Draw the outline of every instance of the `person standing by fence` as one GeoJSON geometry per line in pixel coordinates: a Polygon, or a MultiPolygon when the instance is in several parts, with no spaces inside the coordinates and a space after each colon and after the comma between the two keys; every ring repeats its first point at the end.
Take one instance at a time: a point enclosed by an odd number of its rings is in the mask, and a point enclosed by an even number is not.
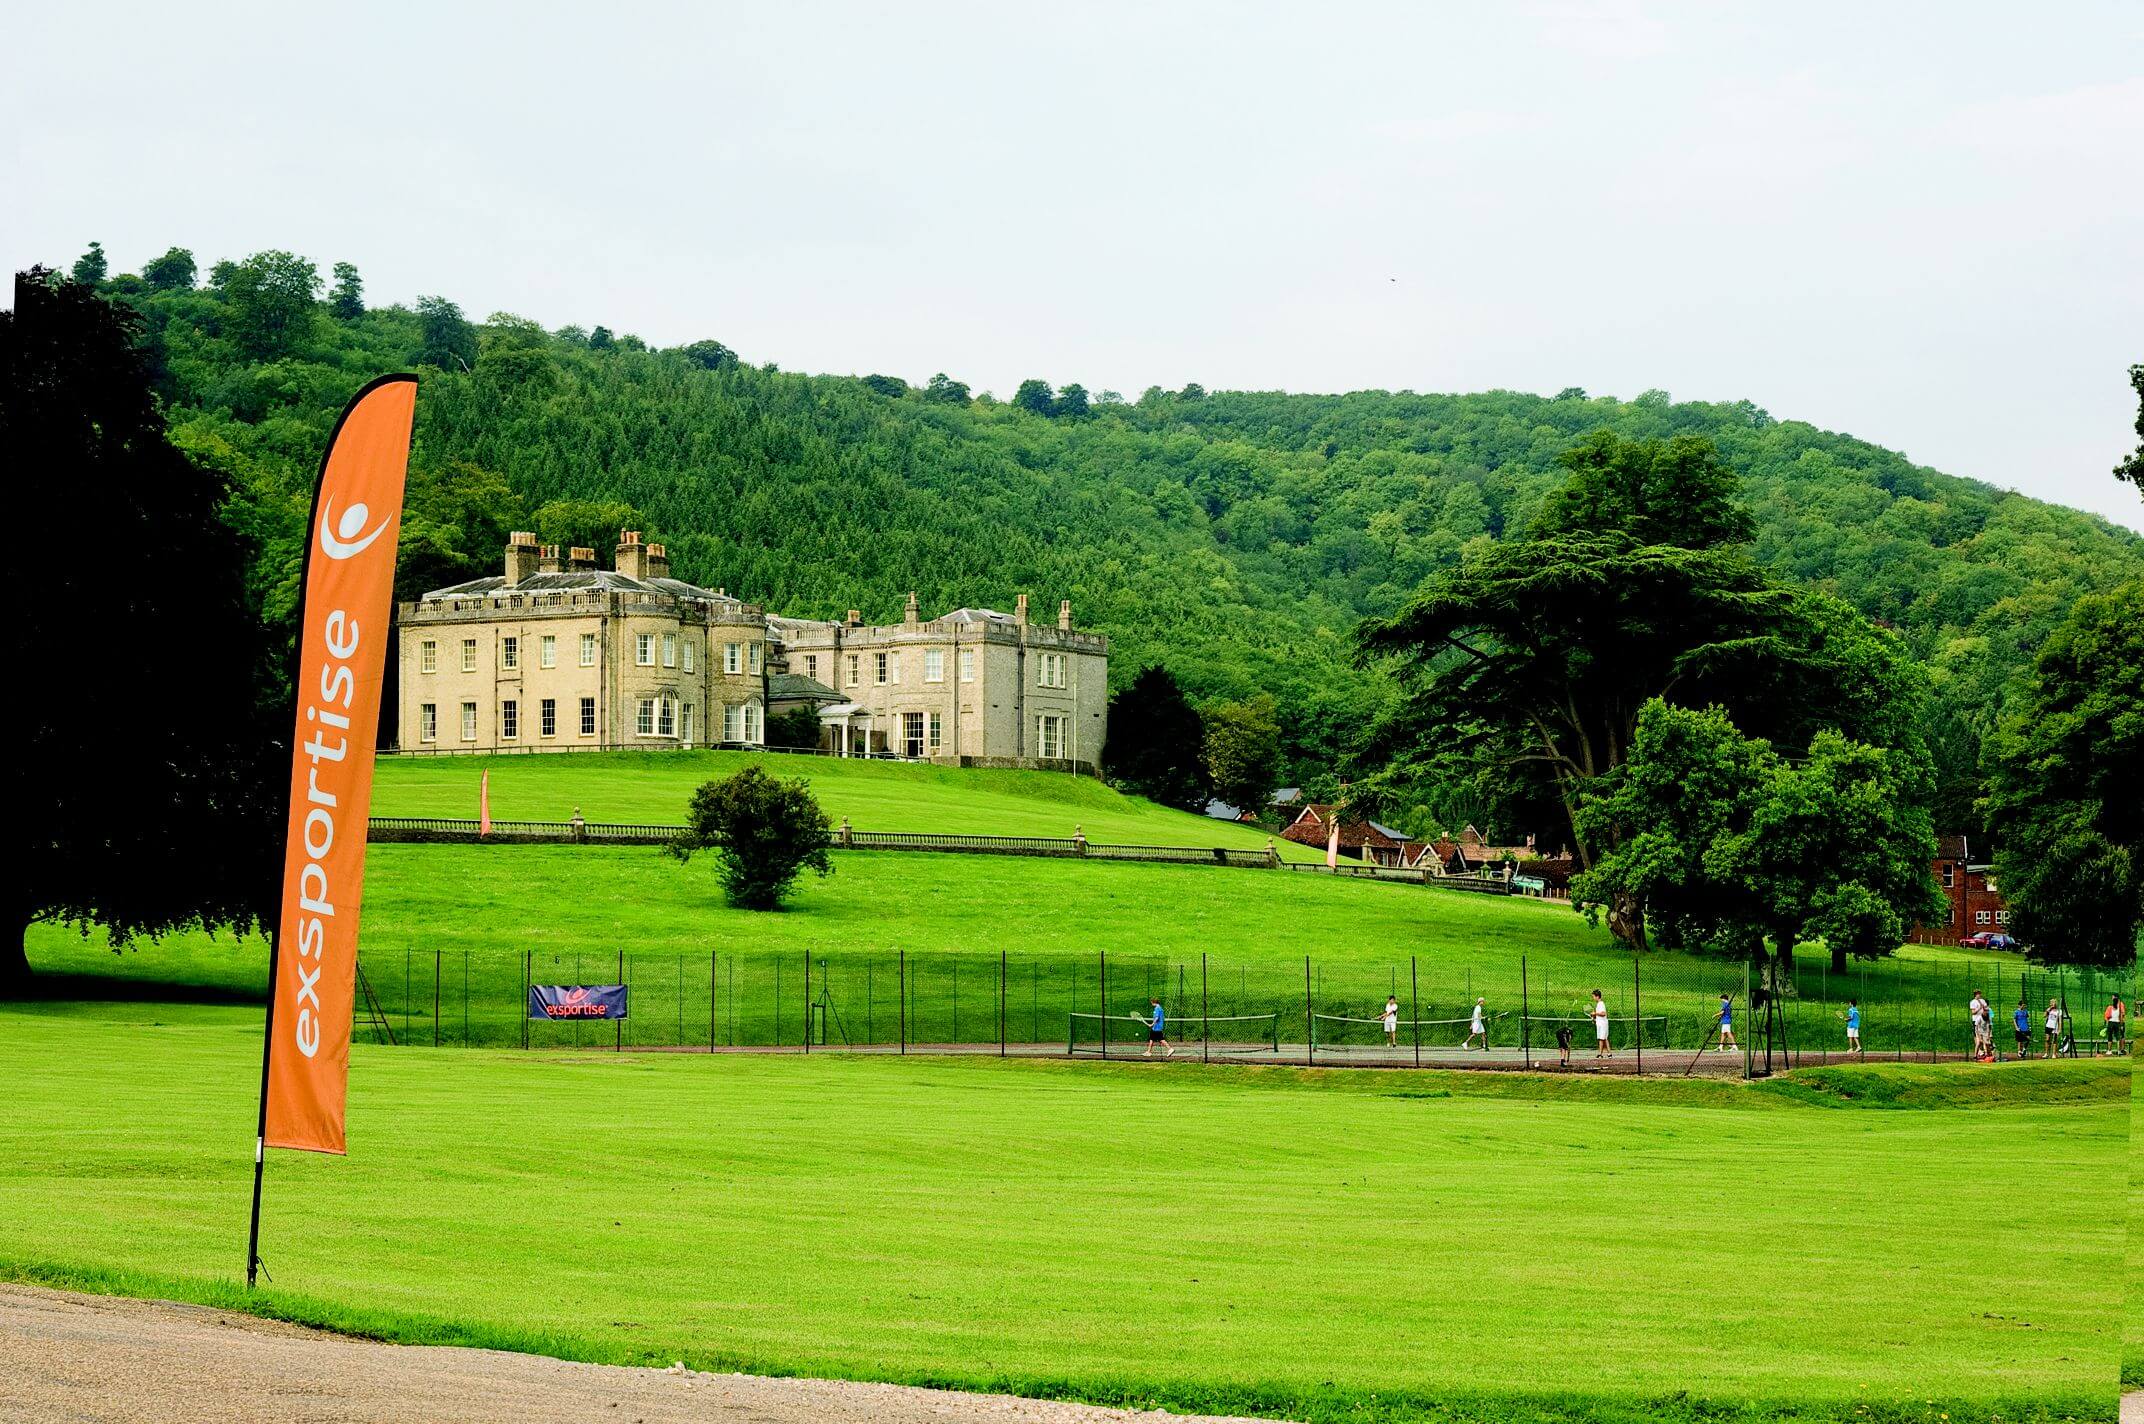
{"type": "Polygon", "coordinates": [[[1732,994],[1722,993],[1717,1016],[1717,1023],[1720,1051],[1729,1051],[1738,1048],[1734,1031],[1732,994]]]}
{"type": "Polygon", "coordinates": [[[1478,997],[1472,1010],[1469,1033],[1461,1048],[1466,1049],[1474,1047],[1476,1040],[1480,1039],[1480,1046],[1485,1053],[1488,1048],[1485,1015],[1485,998],[1478,997]]]}
{"type": "Polygon", "coordinates": [[[1396,995],[1388,995],[1388,1000],[1382,1015],[1382,1025],[1388,1049],[1397,1047],[1397,1030],[1399,1007],[1396,995]]]}
{"type": "Polygon", "coordinates": [[[1857,998],[1850,998],[1845,1015],[1845,1028],[1848,1052],[1865,1057],[1862,1044],[1861,1031],[1861,1012],[1857,998]]]}
{"type": "Polygon", "coordinates": [[[2103,1053],[2110,1055],[2126,1052],[2124,1039],[2126,1008],[2123,998],[2117,994],[2112,996],[2104,1012],[2103,1027],[2103,1053]]]}
{"type": "Polygon", "coordinates": [[[1596,1043],[1596,1057],[1600,1059],[1612,1057],[1610,1045],[1610,1018],[1602,989],[1597,989],[1592,992],[1591,1016],[1594,1024],[1596,1043]]]}
{"type": "Polygon", "coordinates": [[[2060,1042],[2062,1023],[2062,1015],[2059,999],[2050,999],[2044,1022],[2045,1040],[2044,1058],[2053,1059],[2056,1055],[2060,1042]]]}

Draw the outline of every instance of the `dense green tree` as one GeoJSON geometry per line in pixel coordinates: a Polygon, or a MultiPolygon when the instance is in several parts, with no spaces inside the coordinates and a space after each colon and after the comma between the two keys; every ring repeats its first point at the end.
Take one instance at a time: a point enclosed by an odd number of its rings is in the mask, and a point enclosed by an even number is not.
{"type": "Polygon", "coordinates": [[[1214,796],[1230,804],[1261,811],[1268,805],[1281,769],[1276,699],[1267,693],[1248,698],[1220,703],[1205,709],[1204,762],[1214,796]]]}
{"type": "Polygon", "coordinates": [[[172,444],[153,395],[135,318],[82,285],[33,271],[16,278],[13,311],[0,312],[0,441],[34,478],[19,482],[17,516],[38,533],[14,550],[17,574],[42,604],[66,617],[27,616],[9,620],[4,651],[10,668],[52,671],[81,665],[85,629],[104,629],[125,642],[128,677],[156,694],[151,711],[124,696],[18,696],[12,700],[7,792],[14,807],[8,919],[0,936],[0,994],[28,979],[23,932],[40,919],[103,927],[117,944],[182,928],[247,930],[272,900],[280,806],[271,769],[290,722],[264,714],[259,699],[264,648],[245,580],[252,553],[223,517],[231,483],[172,444]]]}
{"type": "Polygon", "coordinates": [[[2129,367],[2129,379],[2138,401],[2138,412],[2136,422],[2138,445],[2135,451],[2114,468],[2116,479],[2126,480],[2137,486],[2140,494],[2144,494],[2144,363],[2129,367]]]}
{"type": "Polygon", "coordinates": [[[1738,502],[1740,482],[1710,441],[1698,436],[1632,440],[1605,429],[1591,433],[1557,458],[1569,475],[1541,504],[1530,527],[1536,535],[1581,534],[1612,530],[1623,532],[1639,543],[1700,549],[1745,544],[1754,536],[1754,520],[1738,502]]]}
{"type": "Polygon", "coordinates": [[[1827,731],[1816,734],[1802,758],[1783,757],[1764,740],[1745,737],[1722,708],[1678,708],[1656,697],[1641,710],[1630,755],[1578,810],[1581,831],[1612,849],[1573,882],[1573,902],[1594,912],[1635,902],[1645,923],[1668,945],[1763,959],[1769,942],[1774,984],[1791,975],[1793,948],[1807,939],[1827,943],[1834,972],[1845,972],[1849,955],[1874,958],[1892,953],[1910,924],[1942,913],[1930,874],[1936,839],[1927,808],[1929,766],[1915,748],[1877,748],[1827,731]]]}
{"type": "Polygon", "coordinates": [[[970,399],[968,384],[952,379],[942,371],[932,376],[925,389],[925,400],[932,403],[958,405],[966,405],[970,399]]]}
{"type": "Polygon", "coordinates": [[[458,305],[442,297],[427,296],[419,298],[415,308],[420,322],[421,344],[415,358],[420,362],[448,370],[468,371],[474,367],[479,357],[479,345],[475,327],[466,319],[458,305]]]}
{"type": "Polygon", "coordinates": [[[96,286],[106,281],[108,274],[108,262],[101,243],[93,241],[73,265],[71,275],[74,282],[91,286],[96,286]]]}
{"type": "Polygon", "coordinates": [[[739,359],[735,352],[720,341],[709,339],[691,343],[682,349],[687,358],[700,367],[709,370],[722,370],[738,364],[739,359]]]}
{"type": "Polygon", "coordinates": [[[727,900],[734,907],[756,910],[776,910],[805,869],[824,877],[832,873],[830,820],[810,792],[806,780],[774,778],[758,767],[749,767],[727,778],[708,782],[696,790],[689,807],[686,828],[669,848],[681,860],[702,849],[716,853],[727,900]]]}
{"type": "Polygon", "coordinates": [[[333,282],[329,292],[328,305],[331,316],[338,321],[349,322],[357,320],[365,314],[362,278],[357,268],[349,262],[336,262],[332,269],[333,282]]]}
{"type": "Polygon", "coordinates": [[[609,351],[617,344],[614,336],[609,327],[599,324],[590,330],[587,343],[590,350],[609,351]]]}
{"type": "Polygon", "coordinates": [[[816,748],[821,745],[822,737],[821,723],[816,713],[810,707],[793,707],[767,717],[765,725],[765,744],[774,747],[803,748],[816,748]]]}
{"type": "Polygon", "coordinates": [[[1090,413],[1088,395],[1084,387],[1077,383],[1070,383],[1059,392],[1051,408],[1051,414],[1060,418],[1078,419],[1087,417],[1090,413]]]}
{"type": "Polygon", "coordinates": [[[141,276],[150,287],[159,291],[187,291],[193,288],[197,279],[197,268],[193,253],[189,249],[173,246],[163,254],[144,264],[141,276]]]}
{"type": "Polygon", "coordinates": [[[228,328],[242,351],[256,360],[271,360],[293,353],[312,334],[321,282],[314,264],[287,252],[271,249],[234,264],[218,264],[218,289],[229,309],[228,328]]]}
{"type": "Polygon", "coordinates": [[[863,385],[876,394],[890,398],[899,398],[906,395],[909,389],[908,384],[901,378],[877,373],[873,373],[860,378],[863,385]]]}
{"type": "Polygon", "coordinates": [[[1053,412],[1055,399],[1052,387],[1048,382],[1034,378],[1021,381],[1011,401],[1014,406],[1038,415],[1048,416],[1053,412]]]}
{"type": "Polygon", "coordinates": [[[2012,909],[2012,927],[2044,961],[2075,964],[2126,965],[2136,958],[2139,930],[2144,927],[2144,580],[2083,600],[2041,650],[2015,704],[2000,723],[1988,808],[1997,839],[1998,880],[2012,909]]]}
{"type": "MultiPolygon", "coordinates": [[[[1456,569],[1431,581],[1399,615],[1365,624],[1360,637],[1369,653],[1392,658],[1411,696],[1399,716],[1426,775],[1450,775],[1455,758],[1504,767],[1525,784],[1553,786],[1567,827],[1586,868],[1621,840],[1621,822],[1578,817],[1595,781],[1624,764],[1644,705],[1661,696],[1687,706],[1719,702],[1754,731],[1799,745],[1823,727],[1840,727],[1880,745],[1920,745],[1922,690],[1901,649],[1836,601],[1794,593],[1770,581],[1741,551],[1733,475],[1700,449],[1617,448],[1619,438],[1592,436],[1577,447],[1565,482],[1549,496],[1529,538],[1469,546],[1456,569]],[[1658,481],[1683,491],[1680,515],[1649,497],[1658,481]],[[1649,535],[1689,539],[1691,544],[1647,542],[1649,535]]],[[[1620,939],[1643,942],[1643,901],[1629,896],[1611,906],[1610,924],[1620,939]]]]}
{"type": "MultiPolygon", "coordinates": [[[[1141,669],[1110,701],[1102,771],[1107,777],[1156,802],[1186,810],[1200,810],[1209,798],[1210,782],[1205,762],[1205,732],[1203,720],[1172,673],[1160,663],[1141,669]]],[[[1253,804],[1245,808],[1257,812],[1263,807],[1253,804]]]]}

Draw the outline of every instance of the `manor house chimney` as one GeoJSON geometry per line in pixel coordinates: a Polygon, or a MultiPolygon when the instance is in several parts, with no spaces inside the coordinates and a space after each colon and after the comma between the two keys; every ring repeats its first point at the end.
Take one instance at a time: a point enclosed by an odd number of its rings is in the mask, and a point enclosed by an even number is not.
{"type": "Polygon", "coordinates": [[[1063,631],[1071,631],[1073,625],[1072,621],[1071,602],[1068,598],[1060,601],[1058,620],[1058,628],[1063,631]]]}
{"type": "Polygon", "coordinates": [[[574,572],[593,572],[599,568],[594,548],[583,546],[572,546],[568,551],[568,570],[574,572]]]}
{"type": "Polygon", "coordinates": [[[647,563],[648,573],[644,576],[654,578],[667,578],[670,574],[669,564],[665,545],[657,543],[647,545],[647,563]]]}
{"type": "Polygon", "coordinates": [[[646,579],[649,575],[649,546],[642,542],[640,530],[623,530],[616,551],[615,572],[637,579],[646,579]]]}
{"type": "Polygon", "coordinates": [[[504,558],[504,582],[507,587],[517,586],[538,572],[540,557],[537,535],[528,531],[513,531],[509,535],[504,558]]]}
{"type": "Polygon", "coordinates": [[[539,552],[539,572],[549,574],[565,572],[565,563],[561,555],[561,547],[557,545],[541,545],[539,552]]]}

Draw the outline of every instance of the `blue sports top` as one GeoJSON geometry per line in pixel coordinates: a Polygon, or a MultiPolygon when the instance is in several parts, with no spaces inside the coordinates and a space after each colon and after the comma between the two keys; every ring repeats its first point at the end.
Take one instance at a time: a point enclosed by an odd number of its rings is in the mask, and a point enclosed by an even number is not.
{"type": "Polygon", "coordinates": [[[2020,1006],[2013,1014],[2014,1028],[2019,1032],[2029,1032],[2030,1022],[2028,1011],[2020,1006]]]}
{"type": "Polygon", "coordinates": [[[1720,1006],[1719,1019],[1722,1025],[1731,1025],[1733,1020],[1731,1003],[1731,999],[1723,996],[1720,1006]]]}
{"type": "Polygon", "coordinates": [[[1162,1007],[1157,1004],[1152,1010],[1151,1031],[1161,1031],[1164,1025],[1165,1017],[1162,1007]]]}
{"type": "Polygon", "coordinates": [[[1857,1030],[1860,1026],[1861,1014],[1858,1006],[1850,1006],[1847,1012],[1846,1023],[1848,1028],[1857,1030]]]}

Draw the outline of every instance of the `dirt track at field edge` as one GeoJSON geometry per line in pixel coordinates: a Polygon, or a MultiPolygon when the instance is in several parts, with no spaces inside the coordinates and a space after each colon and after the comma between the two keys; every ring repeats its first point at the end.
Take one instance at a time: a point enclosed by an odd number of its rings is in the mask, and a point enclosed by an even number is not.
{"type": "MultiPolygon", "coordinates": [[[[0,1283],[0,1421],[84,1424],[386,1424],[417,1419],[451,1419],[469,1424],[540,1424],[597,1419],[646,1424],[717,1420],[748,1424],[1156,1424],[1197,1424],[1186,1416],[881,1384],[592,1365],[500,1351],[395,1345],[361,1340],[207,1307],[0,1283]]],[[[1208,1419],[1203,1424],[1252,1424],[1208,1419]]]]}

